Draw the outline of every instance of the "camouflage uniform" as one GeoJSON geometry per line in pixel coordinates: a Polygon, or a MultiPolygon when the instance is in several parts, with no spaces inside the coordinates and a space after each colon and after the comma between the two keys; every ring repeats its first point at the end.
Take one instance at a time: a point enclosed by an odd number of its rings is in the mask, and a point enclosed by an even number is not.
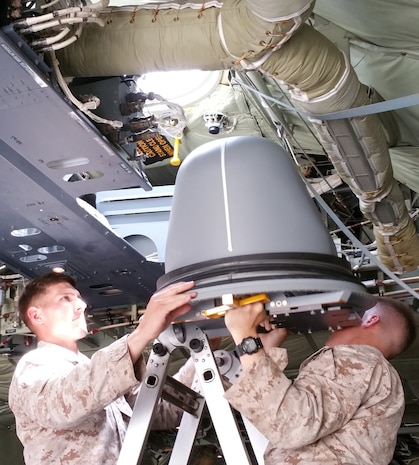
{"type": "Polygon", "coordinates": [[[401,381],[397,372],[378,350],[369,346],[350,346],[341,345],[331,348],[325,347],[314,354],[301,365],[298,377],[293,382],[282,373],[288,363],[286,349],[272,348],[266,356],[259,358],[250,369],[243,373],[225,395],[229,402],[255,425],[270,441],[265,453],[265,465],[388,465],[392,458],[404,409],[404,396],[401,381]]]}
{"type": "MultiPolygon", "coordinates": [[[[96,352],[91,359],[81,353],[77,354],[60,346],[44,342],[38,343],[38,348],[25,354],[18,363],[9,389],[9,405],[15,415],[17,433],[24,446],[25,462],[29,465],[111,465],[116,464],[132,411],[132,406],[135,399],[135,390],[146,372],[143,358],[138,361],[134,369],[128,350],[127,337],[123,337],[109,346],[96,352]]],[[[161,403],[153,427],[159,429],[174,427],[178,422],[182,412],[169,403],[161,403]]],[[[187,365],[179,372],[180,381],[190,384],[194,373],[187,365]]]]}

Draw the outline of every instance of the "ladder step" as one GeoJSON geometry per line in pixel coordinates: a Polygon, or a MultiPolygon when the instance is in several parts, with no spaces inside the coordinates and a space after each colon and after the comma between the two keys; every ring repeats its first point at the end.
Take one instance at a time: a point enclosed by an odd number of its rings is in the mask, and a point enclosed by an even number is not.
{"type": "Polygon", "coordinates": [[[173,404],[192,415],[196,417],[197,416],[197,412],[200,406],[200,401],[204,398],[200,394],[186,386],[181,382],[170,376],[166,376],[165,384],[162,391],[161,397],[165,400],[173,404]]]}

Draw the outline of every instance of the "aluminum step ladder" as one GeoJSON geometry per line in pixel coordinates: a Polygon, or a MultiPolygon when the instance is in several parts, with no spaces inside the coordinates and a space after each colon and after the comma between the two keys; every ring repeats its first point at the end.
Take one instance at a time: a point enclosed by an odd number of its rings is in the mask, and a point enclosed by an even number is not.
{"type": "Polygon", "coordinates": [[[245,435],[237,420],[238,412],[234,412],[224,397],[224,388],[220,371],[237,372],[240,362],[231,354],[220,350],[221,356],[215,356],[204,331],[190,323],[172,325],[160,335],[154,344],[147,363],[145,379],[140,386],[133,412],[121,450],[117,465],[140,465],[151,428],[153,416],[160,397],[184,410],[168,465],[187,465],[193,446],[203,412],[206,404],[226,465],[263,465],[263,453],[268,441],[244,417],[245,435]],[[189,351],[195,367],[194,390],[167,375],[172,354],[178,347],[189,351]],[[216,358],[223,367],[218,367],[216,358]]]}

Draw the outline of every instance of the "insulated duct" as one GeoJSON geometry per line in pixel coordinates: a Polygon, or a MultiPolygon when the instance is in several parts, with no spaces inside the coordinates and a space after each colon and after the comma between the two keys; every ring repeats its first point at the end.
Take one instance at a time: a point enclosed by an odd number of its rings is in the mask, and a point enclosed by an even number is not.
{"type": "Polygon", "coordinates": [[[79,40],[70,46],[57,53],[62,71],[68,76],[101,76],[145,73],[152,71],[199,68],[205,70],[227,69],[235,66],[243,70],[259,70],[278,79],[289,87],[291,97],[297,106],[319,116],[314,122],[328,155],[342,178],[359,198],[362,213],[373,222],[380,260],[393,271],[402,272],[416,269],[419,265],[419,239],[406,207],[399,187],[394,180],[384,131],[376,114],[344,121],[323,122],[320,115],[369,104],[367,89],[360,82],[344,54],[324,36],[305,23],[314,6],[314,1],[242,0],[227,0],[222,3],[212,2],[201,4],[154,4],[132,7],[122,7],[103,10],[100,15],[107,25],[102,28],[95,24],[86,25],[79,40]]]}

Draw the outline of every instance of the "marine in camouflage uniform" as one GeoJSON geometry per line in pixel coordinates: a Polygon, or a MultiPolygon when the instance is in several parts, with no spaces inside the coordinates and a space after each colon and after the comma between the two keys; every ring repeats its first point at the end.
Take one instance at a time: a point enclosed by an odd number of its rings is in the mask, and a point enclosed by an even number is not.
{"type": "MultiPolygon", "coordinates": [[[[137,388],[145,375],[145,365],[142,354],[147,346],[178,317],[191,309],[190,300],[198,295],[192,290],[193,282],[175,284],[153,295],[137,327],[127,336],[96,352],[91,360],[79,352],[77,342],[88,334],[84,312],[86,305],[76,287],[74,279],[67,275],[51,272],[29,282],[19,300],[19,311],[21,318],[38,339],[38,347],[24,355],[18,363],[9,390],[9,404],[16,418],[16,431],[24,447],[24,456],[26,465],[116,465],[131,414],[137,388]]],[[[155,417],[155,428],[173,428],[178,424],[181,412],[171,404],[161,403],[155,417]]],[[[189,362],[180,372],[179,380],[190,386],[194,375],[193,362],[189,362]]]]}
{"type": "Polygon", "coordinates": [[[292,381],[283,373],[288,362],[286,349],[278,348],[287,337],[287,330],[272,326],[262,303],[257,303],[231,309],[226,313],[225,323],[239,349],[243,370],[239,378],[225,393],[227,400],[251,422],[269,441],[264,457],[266,465],[388,465],[392,458],[404,410],[404,393],[400,377],[388,360],[400,354],[410,346],[416,337],[416,324],[413,313],[406,304],[384,297],[377,297],[375,306],[366,311],[355,325],[331,333],[324,347],[302,363],[297,377],[292,381]],[[241,345],[242,341],[247,338],[254,339],[254,345],[241,345]],[[259,325],[269,332],[258,335],[259,325]],[[263,342],[257,340],[259,335],[263,342]]]}
{"type": "Polygon", "coordinates": [[[258,359],[252,368],[242,373],[241,378],[224,394],[229,402],[255,425],[270,441],[265,456],[265,465],[335,465],[348,464],[388,465],[392,457],[404,409],[404,393],[398,373],[376,348],[365,346],[349,346],[342,345],[331,348],[324,348],[314,354],[302,364],[297,378],[292,381],[283,374],[288,362],[286,349],[271,348],[268,355],[258,359]]]}
{"type": "MultiPolygon", "coordinates": [[[[25,354],[18,363],[9,389],[9,404],[16,417],[16,426],[17,434],[24,446],[25,463],[32,465],[100,465],[116,465],[136,397],[136,389],[145,373],[145,365],[142,359],[138,362],[135,371],[127,348],[127,337],[123,337],[107,347],[96,352],[91,359],[54,344],[39,342],[38,348],[25,354]]],[[[182,411],[169,403],[161,402],[158,407],[152,427],[156,429],[169,429],[178,425],[182,411]]],[[[193,361],[188,361],[174,377],[187,385],[191,385],[194,374],[193,361]]]]}

